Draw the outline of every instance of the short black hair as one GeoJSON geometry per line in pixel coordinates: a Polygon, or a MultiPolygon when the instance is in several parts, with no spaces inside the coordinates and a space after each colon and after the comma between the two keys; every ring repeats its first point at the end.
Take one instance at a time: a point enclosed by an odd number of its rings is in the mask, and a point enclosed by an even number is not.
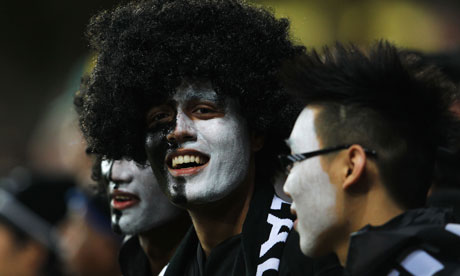
{"type": "Polygon", "coordinates": [[[251,130],[266,135],[265,146],[258,154],[267,166],[263,170],[270,171],[271,164],[276,164],[276,151],[289,131],[300,108],[291,102],[276,77],[282,61],[304,52],[304,47],[294,45],[289,38],[289,21],[285,19],[276,19],[270,11],[250,5],[238,0],[149,0],[128,3],[111,11],[105,11],[93,17],[88,27],[87,34],[90,44],[97,54],[96,66],[90,75],[84,79],[74,101],[79,115],[80,125],[88,144],[88,151],[108,159],[133,159],[142,165],[146,160],[144,141],[146,127],[145,118],[147,110],[175,91],[182,81],[187,79],[209,81],[216,92],[238,98],[251,130]]]}
{"type": "Polygon", "coordinates": [[[301,100],[306,105],[317,105],[322,107],[315,122],[319,137],[326,147],[344,144],[359,144],[377,152],[376,162],[383,182],[393,199],[404,208],[411,208],[423,206],[426,199],[427,192],[431,184],[437,146],[447,143],[446,139],[459,131],[459,124],[449,111],[449,106],[455,94],[454,86],[435,66],[424,64],[417,55],[405,53],[390,43],[380,40],[366,52],[353,45],[345,45],[338,43],[333,49],[325,47],[323,55],[314,50],[308,54],[285,65],[282,75],[286,85],[297,100],[301,100]]]}
{"type": "Polygon", "coordinates": [[[411,51],[415,54],[420,55],[421,59],[428,64],[433,64],[440,68],[441,72],[445,74],[452,81],[457,84],[460,83],[460,49],[455,49],[457,50],[432,53],[423,53],[415,51],[411,51]]]}
{"type": "MultiPolygon", "coordinates": [[[[433,187],[434,188],[460,189],[460,172],[457,167],[460,163],[460,138],[455,140],[451,139],[450,144],[442,145],[438,151],[438,154],[433,187]]],[[[454,110],[460,108],[460,93],[459,89],[460,85],[460,48],[453,51],[446,51],[434,53],[424,53],[413,51],[411,52],[418,55],[426,64],[433,64],[440,68],[441,71],[453,82],[457,85],[457,95],[452,107],[454,110]]],[[[460,113],[456,115],[460,118],[460,113]]]]}

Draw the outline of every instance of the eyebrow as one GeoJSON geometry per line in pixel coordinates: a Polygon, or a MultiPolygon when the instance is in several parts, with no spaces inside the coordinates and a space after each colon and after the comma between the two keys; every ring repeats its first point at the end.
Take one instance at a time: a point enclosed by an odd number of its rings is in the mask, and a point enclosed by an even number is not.
{"type": "Polygon", "coordinates": [[[199,101],[203,100],[216,103],[216,104],[220,104],[223,103],[223,99],[222,95],[217,94],[214,90],[210,90],[214,92],[215,93],[202,93],[209,90],[198,90],[198,91],[194,89],[189,89],[186,94],[185,96],[185,100],[188,101],[199,101]]]}

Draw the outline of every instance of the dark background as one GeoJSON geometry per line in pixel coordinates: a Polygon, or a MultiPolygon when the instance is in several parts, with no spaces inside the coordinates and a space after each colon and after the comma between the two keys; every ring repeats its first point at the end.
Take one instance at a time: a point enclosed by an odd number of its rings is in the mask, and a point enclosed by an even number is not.
{"type": "Polygon", "coordinates": [[[35,125],[46,110],[51,100],[64,89],[69,77],[69,73],[76,62],[84,56],[87,49],[83,33],[90,16],[97,11],[113,5],[114,1],[106,0],[29,0],[27,1],[2,1],[0,12],[0,124],[0,173],[4,172],[16,165],[26,163],[27,141],[34,130],[35,125]]]}

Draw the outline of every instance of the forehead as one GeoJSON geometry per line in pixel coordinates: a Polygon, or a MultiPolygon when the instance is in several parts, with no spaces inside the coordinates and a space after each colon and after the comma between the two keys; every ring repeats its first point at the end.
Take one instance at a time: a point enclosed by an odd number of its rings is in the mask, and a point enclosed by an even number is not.
{"type": "Polygon", "coordinates": [[[190,84],[192,83],[184,83],[178,87],[172,97],[173,100],[179,103],[183,102],[200,101],[206,101],[223,104],[226,97],[217,93],[212,87],[210,83],[190,84]]]}
{"type": "Polygon", "coordinates": [[[286,142],[291,149],[292,153],[298,153],[312,151],[319,149],[319,142],[316,131],[315,126],[315,120],[317,113],[317,108],[309,107],[305,107],[300,114],[297,119],[294,126],[290,136],[286,142]]]}

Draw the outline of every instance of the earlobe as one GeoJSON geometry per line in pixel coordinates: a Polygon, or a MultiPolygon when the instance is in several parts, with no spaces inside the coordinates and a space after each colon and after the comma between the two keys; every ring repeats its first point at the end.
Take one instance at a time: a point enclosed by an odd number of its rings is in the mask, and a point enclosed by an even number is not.
{"type": "Polygon", "coordinates": [[[365,150],[359,145],[353,145],[346,151],[346,164],[348,168],[342,186],[344,190],[350,189],[352,187],[356,186],[355,184],[359,182],[362,177],[363,176],[367,160],[365,150]]]}

